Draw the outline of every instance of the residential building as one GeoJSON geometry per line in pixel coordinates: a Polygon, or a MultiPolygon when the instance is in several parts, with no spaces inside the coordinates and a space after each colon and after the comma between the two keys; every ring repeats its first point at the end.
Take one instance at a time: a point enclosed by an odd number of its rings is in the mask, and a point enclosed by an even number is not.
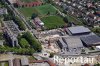
{"type": "Polygon", "coordinates": [[[33,65],[34,66],[56,66],[56,64],[51,61],[47,60],[29,60],[29,63],[33,65]],[[33,63],[34,64],[32,64],[32,63],[33,63]]]}
{"type": "Polygon", "coordinates": [[[13,66],[21,66],[21,64],[20,59],[16,58],[13,60],[13,66]]]}
{"type": "Polygon", "coordinates": [[[4,27],[5,27],[3,31],[4,31],[4,34],[7,39],[9,42],[10,45],[11,43],[11,46],[14,46],[12,47],[20,45],[18,44],[18,40],[17,37],[20,31],[17,25],[11,20],[9,21],[4,21],[3,24],[4,22],[4,27]]]}
{"type": "Polygon", "coordinates": [[[5,8],[0,8],[0,15],[7,14],[8,14],[7,9],[5,8]]]}
{"type": "Polygon", "coordinates": [[[24,66],[29,66],[29,61],[27,57],[23,57],[22,59],[21,57],[21,65],[24,66]]]}

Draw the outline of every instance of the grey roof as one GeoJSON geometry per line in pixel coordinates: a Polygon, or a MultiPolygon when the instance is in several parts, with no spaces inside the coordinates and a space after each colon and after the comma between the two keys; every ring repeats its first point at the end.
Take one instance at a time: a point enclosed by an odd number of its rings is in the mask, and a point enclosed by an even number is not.
{"type": "Polygon", "coordinates": [[[67,47],[66,43],[61,39],[63,38],[60,38],[59,41],[62,45],[63,47],[67,47]]]}
{"type": "Polygon", "coordinates": [[[62,38],[64,39],[68,46],[68,48],[82,48],[83,46],[82,42],[81,42],[80,38],[76,37],[66,37],[62,38]]]}
{"type": "Polygon", "coordinates": [[[22,58],[21,59],[21,65],[29,65],[29,63],[28,58],[24,57],[22,58]]]}
{"type": "Polygon", "coordinates": [[[5,14],[7,14],[7,9],[5,8],[0,8],[0,15],[5,14]]]}
{"type": "Polygon", "coordinates": [[[4,23],[5,27],[11,31],[11,33],[18,35],[18,34],[20,30],[19,30],[17,25],[11,20],[9,21],[4,21],[4,23]]]}
{"type": "Polygon", "coordinates": [[[72,34],[76,34],[81,33],[91,32],[89,29],[83,26],[77,26],[75,27],[69,27],[68,29],[72,34]]]}
{"type": "Polygon", "coordinates": [[[81,40],[88,45],[99,45],[100,43],[100,37],[99,37],[96,35],[91,35],[89,36],[81,37],[81,40]]]}

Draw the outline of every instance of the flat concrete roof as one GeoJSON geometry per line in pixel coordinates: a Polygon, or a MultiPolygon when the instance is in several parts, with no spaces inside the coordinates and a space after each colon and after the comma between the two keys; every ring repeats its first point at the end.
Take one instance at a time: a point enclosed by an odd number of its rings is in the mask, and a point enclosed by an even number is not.
{"type": "Polygon", "coordinates": [[[84,33],[91,32],[89,29],[83,26],[77,26],[73,27],[69,27],[68,29],[71,33],[72,34],[79,34],[84,33]]]}
{"type": "Polygon", "coordinates": [[[82,42],[79,37],[65,37],[63,38],[67,44],[69,49],[72,48],[82,48],[83,46],[82,42]]]}

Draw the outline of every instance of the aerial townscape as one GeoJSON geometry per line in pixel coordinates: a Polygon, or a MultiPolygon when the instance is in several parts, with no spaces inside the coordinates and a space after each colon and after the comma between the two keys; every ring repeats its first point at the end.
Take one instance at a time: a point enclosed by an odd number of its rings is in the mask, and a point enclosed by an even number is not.
{"type": "Polygon", "coordinates": [[[0,0],[0,66],[100,66],[100,0],[0,0]]]}

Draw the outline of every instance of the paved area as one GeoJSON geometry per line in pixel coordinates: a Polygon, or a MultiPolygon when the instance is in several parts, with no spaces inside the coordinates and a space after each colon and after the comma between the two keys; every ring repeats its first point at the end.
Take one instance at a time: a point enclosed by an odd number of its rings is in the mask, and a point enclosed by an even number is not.
{"type": "Polygon", "coordinates": [[[20,56],[22,55],[18,55],[6,54],[0,54],[0,61],[6,61],[16,58],[22,58],[23,56],[24,55],[20,56]]]}
{"type": "Polygon", "coordinates": [[[43,62],[44,63],[35,63],[28,65],[31,66],[51,66],[47,63],[43,62]]]}

